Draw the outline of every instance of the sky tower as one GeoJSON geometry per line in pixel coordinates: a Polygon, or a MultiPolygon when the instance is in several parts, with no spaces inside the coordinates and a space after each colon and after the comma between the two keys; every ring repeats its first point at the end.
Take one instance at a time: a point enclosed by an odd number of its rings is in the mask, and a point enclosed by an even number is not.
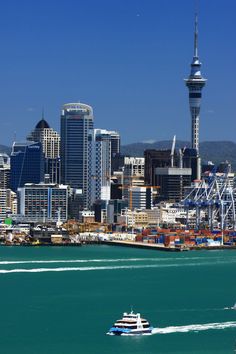
{"type": "Polygon", "coordinates": [[[194,44],[194,54],[193,59],[191,65],[191,71],[188,79],[185,79],[186,86],[188,87],[189,93],[189,103],[192,121],[192,126],[191,130],[192,134],[191,142],[192,144],[192,148],[197,150],[197,155],[199,155],[199,120],[200,116],[201,94],[202,88],[204,87],[207,80],[202,77],[201,72],[201,63],[198,56],[198,18],[196,13],[195,18],[194,44]]]}

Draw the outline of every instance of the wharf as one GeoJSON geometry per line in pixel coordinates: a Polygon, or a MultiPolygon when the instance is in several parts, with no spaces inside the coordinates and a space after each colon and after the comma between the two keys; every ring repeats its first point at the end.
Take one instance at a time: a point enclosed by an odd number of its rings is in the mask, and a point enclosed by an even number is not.
{"type": "Polygon", "coordinates": [[[234,250],[236,249],[236,245],[222,245],[218,246],[189,246],[189,250],[234,250]]]}
{"type": "Polygon", "coordinates": [[[103,241],[102,243],[107,245],[116,246],[122,246],[126,247],[139,248],[155,250],[171,252],[178,252],[183,250],[183,249],[172,247],[167,247],[163,245],[152,243],[133,242],[129,241],[122,241],[115,240],[111,241],[103,241]]]}
{"type": "Polygon", "coordinates": [[[79,247],[83,245],[79,242],[80,243],[0,243],[0,246],[5,246],[10,247],[14,246],[29,247],[45,247],[43,246],[52,247],[79,247]]]}
{"type": "Polygon", "coordinates": [[[208,246],[192,246],[182,245],[182,247],[170,246],[169,247],[162,244],[146,243],[139,242],[125,241],[121,241],[114,240],[112,241],[104,241],[101,243],[108,245],[115,246],[119,246],[137,248],[148,249],[160,251],[173,252],[189,251],[194,250],[200,251],[203,250],[236,250],[236,245],[232,245],[208,246]]]}

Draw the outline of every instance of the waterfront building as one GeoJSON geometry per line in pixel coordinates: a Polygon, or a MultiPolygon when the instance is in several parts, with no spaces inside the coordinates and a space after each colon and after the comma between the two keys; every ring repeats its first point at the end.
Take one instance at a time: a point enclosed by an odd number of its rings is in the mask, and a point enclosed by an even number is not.
{"type": "Polygon", "coordinates": [[[124,210],[123,210],[121,215],[118,217],[118,221],[121,225],[125,225],[125,226],[134,228],[135,227],[147,227],[148,225],[148,217],[147,213],[143,210],[134,210],[132,211],[128,209],[124,210]]]}
{"type": "Polygon", "coordinates": [[[49,126],[48,122],[44,118],[44,114],[41,119],[37,124],[32,132],[28,135],[27,139],[28,141],[41,142],[45,159],[45,168],[44,172],[50,176],[50,183],[60,183],[60,135],[54,130],[49,126]]]}
{"type": "Polygon", "coordinates": [[[90,224],[95,222],[95,212],[93,211],[87,210],[83,210],[79,212],[79,221],[85,224],[90,224]]]}
{"type": "Polygon", "coordinates": [[[10,158],[7,154],[3,153],[0,153],[0,188],[2,189],[6,189],[10,188],[10,158]]]}
{"type": "Polygon", "coordinates": [[[159,226],[160,222],[160,208],[156,207],[151,208],[153,209],[143,209],[143,213],[144,211],[147,215],[148,219],[148,225],[151,226],[155,226],[153,227],[159,226]]]}
{"type": "Polygon", "coordinates": [[[44,175],[44,156],[41,142],[32,142],[28,141],[22,143],[14,142],[12,147],[12,151],[10,159],[11,165],[10,184],[12,191],[16,192],[18,187],[23,187],[25,183],[38,183],[43,181],[44,175]]]}
{"type": "Polygon", "coordinates": [[[203,78],[201,74],[201,63],[199,59],[198,50],[198,20],[196,14],[195,19],[194,46],[194,52],[193,59],[191,65],[191,71],[189,77],[185,81],[187,87],[189,91],[189,104],[191,115],[192,128],[191,129],[191,141],[192,147],[196,152],[198,161],[197,166],[197,179],[200,179],[201,175],[201,170],[199,150],[199,132],[200,110],[202,93],[202,90],[206,83],[206,79],[203,78]]]}
{"type": "Polygon", "coordinates": [[[18,188],[17,197],[18,195],[18,213],[25,221],[30,222],[56,222],[59,220],[64,223],[68,218],[68,186],[64,185],[42,183],[36,184],[30,183],[26,183],[24,187],[18,188]]]}
{"type": "Polygon", "coordinates": [[[93,205],[96,200],[102,200],[109,201],[111,197],[111,135],[109,131],[102,129],[94,129],[89,132],[88,141],[88,158],[89,162],[88,169],[88,177],[89,181],[88,188],[88,206],[89,208],[93,205]]]}
{"type": "Polygon", "coordinates": [[[93,129],[93,109],[88,105],[81,103],[70,103],[65,105],[62,107],[61,118],[61,181],[64,184],[69,185],[73,188],[82,190],[83,194],[83,207],[88,207],[88,187],[89,183],[88,176],[88,135],[90,130],[93,129]]]}
{"type": "MultiPolygon", "coordinates": [[[[176,207],[174,203],[166,202],[164,201],[159,204],[160,221],[160,224],[168,226],[175,226],[179,225],[179,227],[186,225],[187,215],[187,214],[186,210],[182,207],[176,207]]],[[[191,211],[190,211],[188,216],[189,220],[190,220],[194,219],[195,215],[195,213],[191,211]]],[[[190,226],[193,226],[192,222],[190,226]]]]}
{"type": "Polygon", "coordinates": [[[9,216],[13,215],[17,213],[17,206],[16,193],[15,193],[9,189],[4,188],[0,188],[0,221],[4,220],[7,216],[9,216]]]}

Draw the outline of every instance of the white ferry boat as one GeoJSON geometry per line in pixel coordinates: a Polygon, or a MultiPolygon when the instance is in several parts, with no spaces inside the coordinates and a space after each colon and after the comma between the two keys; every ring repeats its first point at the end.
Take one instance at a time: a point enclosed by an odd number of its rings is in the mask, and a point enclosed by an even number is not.
{"type": "Polygon", "coordinates": [[[129,313],[123,313],[123,318],[119,320],[118,319],[110,329],[107,334],[112,335],[134,335],[151,334],[153,329],[154,328],[150,326],[149,322],[145,319],[141,318],[140,313],[136,313],[136,314],[132,311],[129,313]]]}

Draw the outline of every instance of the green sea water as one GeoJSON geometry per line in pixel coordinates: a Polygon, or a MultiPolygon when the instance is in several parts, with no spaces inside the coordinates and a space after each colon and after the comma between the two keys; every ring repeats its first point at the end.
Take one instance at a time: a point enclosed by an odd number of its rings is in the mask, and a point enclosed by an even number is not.
{"type": "Polygon", "coordinates": [[[236,251],[210,251],[171,253],[120,247],[98,246],[90,246],[76,248],[62,247],[0,247],[0,353],[5,354],[155,354],[169,353],[178,354],[225,354],[234,353],[236,338],[236,310],[229,309],[236,301],[236,251]],[[107,336],[106,332],[116,320],[120,318],[123,312],[130,310],[131,306],[144,317],[148,319],[155,328],[153,336],[107,336]]]}

